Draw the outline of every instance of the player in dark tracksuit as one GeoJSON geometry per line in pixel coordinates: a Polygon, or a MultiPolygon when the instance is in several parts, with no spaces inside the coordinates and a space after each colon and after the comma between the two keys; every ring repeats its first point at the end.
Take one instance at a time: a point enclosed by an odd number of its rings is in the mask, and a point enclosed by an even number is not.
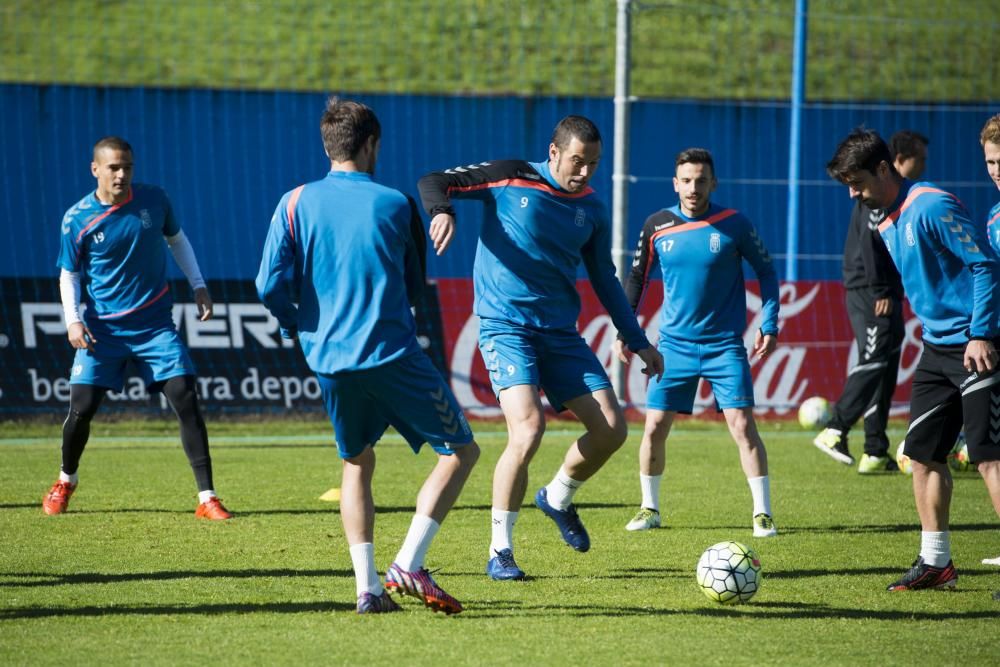
{"type": "MultiPolygon", "coordinates": [[[[901,347],[905,332],[902,314],[902,282],[885,245],[878,234],[878,224],[884,215],[883,211],[870,209],[858,200],[852,212],[844,248],[843,271],[847,311],[856,340],[858,355],[857,362],[850,370],[840,398],[834,405],[831,418],[814,440],[815,446],[843,464],[850,465],[855,461],[848,448],[848,432],[859,418],[863,418],[865,436],[864,455],[859,463],[858,472],[864,474],[898,469],[889,451],[889,442],[885,432],[893,393],[896,385],[901,347]]],[[[896,170],[905,177],[915,179],[921,175],[926,161],[928,138],[911,131],[902,131],[895,134],[890,142],[896,170]]]]}
{"type": "Polygon", "coordinates": [[[850,194],[870,207],[887,211],[878,229],[899,271],[908,298],[921,324],[924,347],[913,380],[909,424],[904,452],[913,462],[913,488],[922,530],[919,556],[909,570],[887,588],[891,591],[955,587],[958,577],[951,558],[949,518],[953,482],[946,460],[963,425],[971,462],[976,463],[1000,515],[1000,395],[1000,258],[989,244],[983,227],[973,223],[965,207],[952,195],[927,182],[914,183],[901,177],[892,165],[887,145],[875,132],[858,129],[842,141],[827,168],[829,175],[849,187],[850,194]]]}

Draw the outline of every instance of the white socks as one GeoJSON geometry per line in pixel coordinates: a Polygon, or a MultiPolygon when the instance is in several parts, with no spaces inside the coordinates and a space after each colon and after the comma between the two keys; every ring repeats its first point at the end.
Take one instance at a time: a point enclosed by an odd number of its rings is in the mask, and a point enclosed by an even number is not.
{"type": "Polygon", "coordinates": [[[573,479],[567,475],[562,467],[553,480],[546,486],[547,500],[549,504],[554,508],[561,511],[566,510],[572,503],[573,496],[583,483],[573,479]]]}
{"type": "Polygon", "coordinates": [[[74,473],[70,475],[60,471],[59,480],[63,482],[67,482],[76,485],[78,482],[78,473],[74,473]]]}
{"type": "Polygon", "coordinates": [[[748,478],[747,481],[751,491],[753,503],[753,517],[762,513],[772,515],[770,497],[769,477],[765,475],[760,477],[748,478]]]}
{"type": "Polygon", "coordinates": [[[440,524],[428,516],[415,514],[404,542],[394,562],[404,571],[414,571],[423,567],[427,551],[432,541],[440,528],[440,524]]]}
{"type": "Polygon", "coordinates": [[[949,531],[936,532],[926,531],[921,531],[921,544],[920,555],[926,564],[938,568],[946,566],[951,559],[950,546],[950,535],[949,531]]]}
{"type": "Polygon", "coordinates": [[[496,554],[505,549],[513,549],[512,540],[513,529],[519,513],[493,508],[492,511],[492,534],[489,557],[493,558],[496,554]]]}
{"type": "Polygon", "coordinates": [[[372,543],[363,543],[350,546],[350,552],[356,579],[356,592],[359,597],[364,591],[377,596],[383,593],[383,587],[374,563],[374,547],[372,543]]]}
{"type": "Polygon", "coordinates": [[[216,497],[215,491],[210,489],[210,490],[201,491],[198,493],[199,503],[206,503],[212,498],[216,497]]]}
{"type": "Polygon", "coordinates": [[[662,475],[647,476],[640,473],[640,483],[642,494],[642,500],[641,507],[654,510],[659,512],[659,494],[662,475]]]}

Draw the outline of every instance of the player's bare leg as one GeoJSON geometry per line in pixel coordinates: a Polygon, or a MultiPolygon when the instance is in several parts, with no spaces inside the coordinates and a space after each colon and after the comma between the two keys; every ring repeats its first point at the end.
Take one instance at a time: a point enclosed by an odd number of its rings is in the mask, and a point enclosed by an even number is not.
{"type": "Polygon", "coordinates": [[[627,531],[640,531],[661,527],[661,522],[659,500],[660,486],[665,467],[665,455],[666,443],[676,412],[650,409],[646,413],[643,434],[639,449],[639,466],[642,501],[639,510],[626,526],[627,531]]]}
{"type": "Polygon", "coordinates": [[[342,460],[343,467],[341,491],[341,516],[346,538],[349,545],[373,542],[375,513],[372,491],[372,480],[376,464],[376,457],[373,447],[367,445],[360,455],[342,460]]]}
{"type": "Polygon", "coordinates": [[[586,432],[572,444],[565,455],[563,464],[554,479],[547,486],[540,488],[535,497],[535,505],[556,523],[565,542],[575,550],[586,553],[590,547],[589,536],[578,516],[572,501],[576,492],[584,482],[594,475],[624,442],[627,436],[627,424],[613,391],[609,389],[602,389],[564,402],[566,406],[574,412],[586,428],[586,432]]]}
{"type": "Polygon", "coordinates": [[[949,531],[949,516],[953,485],[953,480],[947,464],[934,462],[924,463],[913,460],[913,487],[917,510],[921,523],[922,531],[949,531]]]}
{"type": "Polygon", "coordinates": [[[527,489],[529,464],[540,444],[545,428],[544,413],[538,389],[532,385],[516,385],[502,390],[499,395],[499,401],[507,424],[508,442],[496,465],[493,480],[491,519],[491,538],[486,573],[493,579],[499,581],[523,580],[526,573],[515,563],[513,547],[513,530],[527,489]]]}
{"type": "Polygon", "coordinates": [[[499,401],[507,424],[508,442],[496,466],[493,481],[493,508],[515,513],[520,510],[528,485],[528,467],[540,444],[545,430],[545,416],[538,389],[532,385],[517,385],[502,390],[499,395],[499,401]]]}
{"type": "Polygon", "coordinates": [[[771,537],[777,534],[772,517],[767,455],[764,444],[761,439],[750,406],[739,408],[727,408],[723,411],[730,433],[740,452],[741,466],[747,478],[753,501],[753,533],[755,537],[771,537]]]}
{"type": "MultiPolygon", "coordinates": [[[[986,484],[996,513],[1000,516],[1000,461],[984,461],[977,464],[978,471],[986,484]]],[[[983,564],[996,565],[1000,565],[1000,556],[993,558],[987,558],[982,560],[983,564]]]]}
{"type": "Polygon", "coordinates": [[[571,445],[564,458],[563,469],[572,479],[583,482],[593,476],[624,443],[628,434],[628,426],[621,408],[612,389],[602,389],[589,394],[566,401],[566,406],[575,413],[586,429],[585,433],[571,445]]]}
{"type": "Polygon", "coordinates": [[[459,448],[451,455],[438,455],[438,461],[423,485],[417,497],[416,514],[430,517],[439,524],[443,522],[445,517],[455,503],[479,457],[480,451],[478,445],[474,442],[459,448]]]}
{"type": "Polygon", "coordinates": [[[751,408],[728,408],[723,411],[731,436],[739,449],[742,468],[747,478],[759,477],[768,475],[768,469],[766,449],[761,439],[753,417],[751,408]]]}

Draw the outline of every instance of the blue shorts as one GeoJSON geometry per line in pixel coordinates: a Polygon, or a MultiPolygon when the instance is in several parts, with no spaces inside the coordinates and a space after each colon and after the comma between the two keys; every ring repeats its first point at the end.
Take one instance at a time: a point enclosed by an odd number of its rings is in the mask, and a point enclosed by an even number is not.
{"type": "Polygon", "coordinates": [[[323,400],[333,425],[341,458],[352,458],[362,453],[366,446],[376,444],[390,424],[405,438],[414,452],[418,452],[425,441],[430,443],[435,452],[446,455],[473,441],[472,431],[456,399],[427,355],[420,352],[372,369],[343,372],[332,375],[317,374],[323,400]]]}
{"type": "Polygon", "coordinates": [[[754,407],[753,384],[746,349],[741,338],[709,343],[696,343],[665,339],[661,336],[658,348],[664,358],[665,370],[660,380],[650,382],[647,392],[647,408],[691,414],[694,404],[699,379],[703,378],[710,383],[719,409],[754,407]]]}
{"type": "Polygon", "coordinates": [[[496,320],[483,319],[480,323],[479,346],[495,395],[499,396],[500,391],[511,386],[530,384],[541,388],[556,411],[565,410],[564,402],[612,386],[604,368],[586,342],[576,330],[541,331],[496,320]]]}
{"type": "Polygon", "coordinates": [[[77,349],[71,371],[70,383],[100,386],[117,392],[123,389],[127,363],[131,360],[147,387],[153,390],[172,377],[196,374],[196,368],[172,321],[166,324],[128,333],[120,329],[113,333],[106,329],[88,325],[96,340],[91,351],[84,349],[77,349]]]}

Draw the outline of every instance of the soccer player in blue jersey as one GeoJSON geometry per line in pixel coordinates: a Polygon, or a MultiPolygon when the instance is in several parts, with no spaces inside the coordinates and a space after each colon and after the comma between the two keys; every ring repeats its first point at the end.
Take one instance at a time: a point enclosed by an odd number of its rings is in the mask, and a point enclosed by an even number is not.
{"type": "MultiPolygon", "coordinates": [[[[848,448],[848,432],[858,419],[862,417],[865,436],[864,453],[858,463],[858,473],[865,474],[899,470],[889,451],[890,444],[886,432],[892,397],[896,387],[901,348],[905,333],[902,308],[903,288],[898,272],[877,230],[883,211],[873,211],[857,200],[851,215],[844,248],[843,273],[847,312],[857,343],[858,363],[850,369],[841,395],[832,409],[831,418],[812,442],[818,449],[840,463],[850,465],[855,461],[848,448]]],[[[889,143],[896,170],[906,178],[917,180],[925,168],[929,138],[911,130],[901,130],[892,136],[889,143]]]]}
{"type": "MultiPolygon", "coordinates": [[[[984,158],[989,176],[996,186],[1000,190],[1000,113],[990,118],[982,129],[980,138],[984,153],[984,158]]],[[[990,211],[987,217],[987,232],[990,243],[996,252],[1000,255],[1000,201],[990,211]]]]}
{"type": "Polygon", "coordinates": [[[573,503],[574,493],[601,468],[627,437],[627,423],[603,367],[576,329],[581,304],[576,279],[581,262],[596,293],[630,348],[645,361],[646,371],[657,376],[662,370],[662,357],[649,343],[630,309],[616,276],[610,250],[611,228],[608,212],[589,185],[601,157],[602,143],[598,129],[589,119],[575,115],[564,118],[555,128],[546,161],[501,160],[475,163],[425,175],[418,184],[424,207],[431,216],[430,236],[439,255],[447,249],[456,230],[452,198],[470,198],[482,201],[486,211],[474,265],[475,313],[480,319],[479,347],[507,424],[509,440],[493,474],[492,537],[486,571],[493,580],[520,580],[526,575],[514,559],[512,533],[527,488],[529,464],[541,442],[546,423],[540,390],[556,410],[571,409],[587,431],[571,445],[555,478],[535,494],[535,504],[557,524],[565,542],[580,553],[590,549],[590,540],[573,503]]]}
{"type": "MultiPolygon", "coordinates": [[[[989,176],[996,186],[1000,190],[1000,114],[996,114],[987,121],[981,132],[980,138],[984,153],[984,158],[989,176]]],[[[1000,201],[990,211],[987,217],[986,230],[990,243],[996,253],[1000,256],[1000,201]]],[[[1000,565],[1000,556],[993,558],[982,559],[983,564],[994,565],[1000,565]]],[[[992,497],[995,510],[1000,514],[1000,496],[994,494],[992,497]]],[[[996,413],[1000,413],[999,406],[996,413]]]]}
{"type": "MultiPolygon", "coordinates": [[[[754,338],[753,354],[763,359],[776,348],[778,331],[779,289],[773,262],[752,223],[739,211],[710,202],[717,183],[713,158],[706,149],[692,148],[679,153],[675,161],[674,187],[679,203],[650,215],[642,228],[625,290],[633,310],[638,310],[653,268],[659,267],[665,284],[658,347],[666,362],[662,378],[650,382],[647,395],[647,414],[640,449],[641,508],[625,529],[642,530],[660,527],[659,488],[665,468],[666,441],[677,413],[691,414],[700,377],[711,383],[718,408],[722,410],[730,432],[739,449],[741,464],[751,491],[753,506],[751,520],[754,537],[773,537],[777,532],[772,516],[767,455],[753,416],[753,384],[743,336],[746,328],[746,297],[742,263],[748,261],[760,281],[763,320],[754,338]]],[[[614,347],[622,361],[628,362],[629,356],[620,337],[614,347]]]]}
{"type": "Polygon", "coordinates": [[[1000,407],[1000,378],[997,347],[1000,342],[1000,262],[981,226],[974,224],[964,206],[951,194],[927,182],[912,182],[898,175],[885,142],[874,131],[857,129],[842,141],[827,166],[828,175],[849,187],[850,195],[872,209],[884,209],[885,215],[878,229],[902,277],[905,292],[922,326],[923,351],[913,378],[909,424],[903,452],[913,461],[913,487],[922,530],[920,552],[911,568],[888,587],[890,591],[955,587],[958,576],[950,554],[949,515],[953,483],[946,458],[964,424],[969,454],[986,483],[995,508],[1000,515],[1000,429],[994,416],[1000,407]]]}
{"type": "Polygon", "coordinates": [[[256,283],[260,298],[278,320],[284,337],[298,340],[310,368],[316,373],[335,433],[343,468],[341,514],[356,577],[358,613],[380,613],[400,610],[385,589],[417,597],[436,612],[461,613],[462,605],[438,586],[424,565],[425,556],[443,520],[457,498],[480,453],[469,426],[451,391],[418,343],[411,305],[423,293],[426,242],[418,208],[412,199],[372,180],[382,133],[375,112],[361,103],[331,98],[321,120],[321,135],[332,168],[324,179],[302,185],[283,196],[272,218],[256,283]],[[375,513],[371,484],[376,462],[374,447],[391,424],[416,452],[428,441],[439,458],[420,491],[409,532],[394,562],[388,567],[384,588],[375,567],[373,542],[375,513]]]}
{"type": "Polygon", "coordinates": [[[212,520],[226,520],[232,517],[215,494],[206,428],[198,406],[194,366],[170,316],[172,301],[166,279],[166,250],[168,246],[192,287],[202,321],[212,316],[212,303],[190,244],[175,217],[168,198],[161,188],[133,182],[133,150],[125,140],[113,136],[101,139],[94,145],[91,171],[97,182],[97,188],[69,209],[63,218],[59,259],[61,297],[70,345],[77,350],[71,372],[70,410],[63,427],[61,472],[58,479],[43,500],[43,509],[49,516],[64,513],[77,486],[79,463],[89,437],[90,424],[108,390],[121,391],[127,363],[131,360],[151,391],[162,391],[178,418],[183,447],[194,473],[200,494],[195,516],[212,520]],[[81,287],[86,284],[85,311],[81,314],[81,287]]]}

